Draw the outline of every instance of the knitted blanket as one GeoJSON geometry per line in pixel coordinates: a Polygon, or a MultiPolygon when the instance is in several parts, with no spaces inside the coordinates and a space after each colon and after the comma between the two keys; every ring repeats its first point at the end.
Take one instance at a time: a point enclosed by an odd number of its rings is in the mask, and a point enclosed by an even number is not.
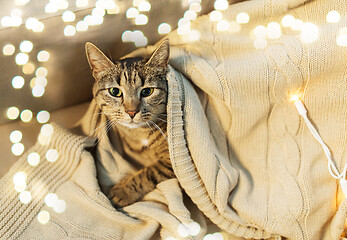
{"type": "MultiPolygon", "coordinates": [[[[284,1],[253,0],[230,6],[223,13],[223,17],[229,24],[212,22],[207,14],[190,23],[190,34],[182,34],[183,29],[170,33],[171,54],[169,75],[168,124],[168,137],[171,160],[177,178],[163,182],[143,200],[126,207],[121,211],[115,210],[101,191],[135,170],[122,156],[117,147],[117,138],[106,132],[105,121],[93,101],[75,133],[53,123],[47,127],[50,131],[41,133],[40,141],[25,154],[18,161],[0,181],[0,239],[202,239],[212,225],[218,226],[226,239],[250,238],[259,239],[339,239],[343,231],[347,215],[347,203],[338,181],[329,174],[326,158],[319,144],[312,135],[290,99],[292,94],[298,94],[305,104],[310,119],[332,152],[337,170],[341,173],[347,161],[347,48],[342,36],[347,36],[347,5],[344,0],[284,1]],[[340,13],[338,20],[327,20],[326,16],[333,9],[340,13]],[[295,20],[282,21],[283,27],[278,25],[286,14],[290,14],[295,20]]],[[[132,54],[151,52],[151,47],[132,54]]]]}

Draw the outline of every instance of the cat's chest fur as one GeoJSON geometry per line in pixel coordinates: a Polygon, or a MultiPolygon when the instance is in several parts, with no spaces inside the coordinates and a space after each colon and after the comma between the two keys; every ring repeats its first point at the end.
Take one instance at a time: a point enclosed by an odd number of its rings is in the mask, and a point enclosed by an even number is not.
{"type": "Polygon", "coordinates": [[[132,161],[135,166],[139,168],[149,166],[158,161],[169,157],[168,147],[166,139],[163,135],[166,131],[166,126],[161,126],[162,132],[158,130],[155,131],[149,128],[142,128],[128,129],[120,128],[118,129],[120,136],[125,157],[128,161],[132,161]]]}

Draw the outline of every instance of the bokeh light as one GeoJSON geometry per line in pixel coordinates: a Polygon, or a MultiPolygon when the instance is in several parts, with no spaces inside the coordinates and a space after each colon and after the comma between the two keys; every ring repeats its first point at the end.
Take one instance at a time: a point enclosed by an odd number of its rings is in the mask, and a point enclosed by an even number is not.
{"type": "Polygon", "coordinates": [[[27,161],[30,166],[37,166],[39,164],[40,160],[40,155],[38,153],[34,152],[33,152],[29,154],[27,158],[27,161]]]}
{"type": "Polygon", "coordinates": [[[276,39],[280,38],[282,33],[280,24],[279,24],[276,22],[270,22],[267,27],[266,29],[267,35],[268,38],[272,39],[276,39]]]}
{"type": "Polygon", "coordinates": [[[37,58],[39,62],[46,62],[48,61],[50,56],[48,52],[44,50],[40,51],[37,55],[37,58]]]}
{"type": "Polygon", "coordinates": [[[171,32],[171,26],[169,24],[165,23],[161,23],[158,27],[158,33],[161,34],[167,34],[171,32]]]}
{"type": "Polygon", "coordinates": [[[339,13],[340,12],[335,11],[337,10],[333,10],[329,12],[328,13],[326,17],[327,22],[332,23],[337,23],[339,22],[341,17],[339,13]]]}
{"type": "Polygon", "coordinates": [[[13,107],[8,108],[7,111],[7,117],[11,120],[17,119],[18,117],[20,112],[18,108],[13,106],[13,107]]]}
{"type": "Polygon", "coordinates": [[[217,30],[220,31],[228,31],[230,27],[230,25],[228,21],[226,20],[222,20],[218,22],[217,25],[217,30]]]}
{"type": "Polygon", "coordinates": [[[30,41],[26,40],[21,42],[19,47],[22,52],[28,53],[32,51],[33,47],[33,43],[30,41]]]}
{"type": "Polygon", "coordinates": [[[148,18],[147,16],[143,14],[139,14],[135,19],[135,24],[138,25],[146,25],[148,22],[148,18]]]}
{"type": "Polygon", "coordinates": [[[41,129],[41,133],[43,136],[47,136],[47,137],[52,135],[54,131],[54,127],[50,124],[46,124],[42,126],[41,129]]]}
{"type": "Polygon", "coordinates": [[[237,14],[236,19],[237,22],[241,24],[245,24],[249,22],[250,20],[250,19],[249,15],[245,12],[239,12],[241,13],[237,14]]]}
{"type": "Polygon", "coordinates": [[[80,32],[83,31],[87,31],[88,29],[88,25],[87,23],[83,21],[79,21],[76,25],[76,30],[80,32]]]}
{"type": "Polygon", "coordinates": [[[25,82],[24,78],[21,76],[15,76],[12,80],[12,84],[13,88],[17,89],[21,89],[24,86],[25,82]]]}
{"type": "Polygon", "coordinates": [[[73,22],[75,20],[76,16],[72,11],[68,10],[69,11],[65,11],[62,15],[62,20],[65,22],[73,22]]]}
{"type": "Polygon", "coordinates": [[[70,37],[75,35],[76,33],[76,29],[75,27],[71,25],[67,25],[64,29],[64,34],[65,36],[69,36],[70,37]]]}
{"type": "Polygon", "coordinates": [[[15,50],[15,46],[11,44],[6,44],[3,48],[3,53],[5,56],[9,56],[14,54],[15,50]]]}
{"type": "Polygon", "coordinates": [[[15,60],[18,66],[19,65],[23,65],[27,63],[29,59],[29,56],[25,53],[18,53],[15,58],[15,60]]]}
{"type": "Polygon", "coordinates": [[[12,145],[11,149],[12,153],[16,156],[20,156],[24,151],[25,148],[23,144],[21,143],[16,143],[12,145]]]}
{"type": "Polygon", "coordinates": [[[32,95],[35,97],[42,97],[44,95],[45,91],[45,90],[44,86],[38,85],[37,85],[33,87],[32,90],[32,95]]]}
{"type": "Polygon", "coordinates": [[[319,36],[319,29],[315,24],[308,22],[306,23],[304,23],[301,30],[300,39],[305,43],[311,43],[317,40],[319,36]]]}
{"type": "Polygon", "coordinates": [[[48,223],[50,219],[50,215],[49,212],[48,212],[44,210],[42,211],[40,211],[37,217],[40,224],[46,224],[48,223]]]}
{"type": "Polygon", "coordinates": [[[138,10],[142,12],[146,12],[150,11],[151,7],[151,4],[147,1],[141,1],[138,6],[138,10]]]}
{"type": "Polygon", "coordinates": [[[58,200],[58,198],[56,194],[54,193],[48,193],[45,198],[45,202],[48,207],[54,207],[54,206],[58,200]]]}
{"type": "Polygon", "coordinates": [[[43,110],[39,112],[38,113],[36,117],[38,122],[42,124],[48,122],[50,118],[50,113],[47,111],[43,110]]]}
{"type": "Polygon", "coordinates": [[[139,13],[138,9],[137,9],[133,7],[129,8],[126,12],[126,17],[129,18],[136,18],[139,14],[139,13]]]}
{"type": "Polygon", "coordinates": [[[30,122],[32,118],[33,114],[31,110],[27,109],[26,109],[22,111],[20,115],[21,120],[24,122],[30,122]]]}
{"type": "Polygon", "coordinates": [[[31,201],[32,197],[31,193],[28,191],[25,191],[21,192],[19,196],[19,200],[24,204],[27,204],[31,201]]]}
{"type": "Polygon", "coordinates": [[[60,199],[56,201],[53,207],[53,210],[58,213],[63,213],[66,209],[66,202],[63,200],[60,199]]]}
{"type": "Polygon", "coordinates": [[[24,171],[20,171],[15,174],[14,175],[12,179],[14,184],[17,185],[21,185],[26,183],[27,178],[27,174],[24,171]]]}
{"type": "Polygon", "coordinates": [[[48,71],[45,67],[41,67],[37,69],[35,74],[36,74],[37,77],[46,77],[48,75],[48,71]]]}
{"type": "Polygon", "coordinates": [[[57,150],[53,149],[49,149],[46,153],[46,156],[45,154],[47,161],[52,162],[58,161],[57,160],[59,155],[57,150]]]}
{"type": "Polygon", "coordinates": [[[214,22],[218,22],[218,21],[222,20],[223,16],[223,14],[219,11],[215,10],[211,12],[209,16],[210,20],[214,22]]]}
{"type": "Polygon", "coordinates": [[[89,3],[88,0],[76,0],[76,7],[83,8],[83,7],[87,7],[89,3]]]}
{"type": "Polygon", "coordinates": [[[217,10],[224,10],[228,9],[229,5],[229,4],[227,0],[216,0],[214,4],[214,8],[217,10]]]}
{"type": "Polygon", "coordinates": [[[17,143],[21,141],[22,139],[22,132],[18,130],[14,130],[16,131],[12,131],[10,135],[10,141],[13,143],[17,143]]]}
{"type": "Polygon", "coordinates": [[[281,22],[283,27],[290,27],[294,24],[295,20],[295,19],[292,15],[288,14],[289,15],[285,15],[282,19],[281,22]]]}
{"type": "Polygon", "coordinates": [[[35,65],[31,62],[26,63],[24,66],[23,64],[22,70],[24,74],[29,75],[34,73],[35,71],[35,65]]]}

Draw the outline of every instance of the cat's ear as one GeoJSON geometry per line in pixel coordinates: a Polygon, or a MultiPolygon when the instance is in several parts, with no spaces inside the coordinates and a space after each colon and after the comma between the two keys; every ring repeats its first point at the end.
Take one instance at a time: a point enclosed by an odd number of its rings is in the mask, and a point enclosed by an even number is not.
{"type": "Polygon", "coordinates": [[[88,41],[85,45],[86,54],[87,56],[88,62],[92,70],[94,78],[98,79],[101,74],[108,69],[114,66],[114,64],[110,59],[106,57],[104,53],[100,50],[93,44],[89,42],[88,41]]]}
{"type": "Polygon", "coordinates": [[[146,65],[157,66],[165,68],[167,68],[168,62],[169,61],[170,49],[169,41],[170,40],[166,39],[155,49],[150,58],[147,62],[146,65]]]}

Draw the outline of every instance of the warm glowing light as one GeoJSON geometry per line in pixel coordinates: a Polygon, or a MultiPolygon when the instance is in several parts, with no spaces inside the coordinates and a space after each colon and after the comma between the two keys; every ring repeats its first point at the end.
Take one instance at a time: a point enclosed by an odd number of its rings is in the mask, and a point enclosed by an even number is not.
{"type": "Polygon", "coordinates": [[[144,36],[143,32],[139,30],[136,30],[132,32],[131,35],[131,41],[133,42],[140,41],[140,39],[144,38],[144,36]]]}
{"type": "Polygon", "coordinates": [[[46,77],[48,73],[48,71],[45,67],[41,67],[37,69],[35,74],[36,74],[37,77],[46,77]]]}
{"type": "Polygon", "coordinates": [[[44,210],[40,212],[39,211],[38,218],[39,223],[43,224],[47,224],[48,223],[50,219],[50,215],[49,212],[48,212],[44,210]]]}
{"type": "Polygon", "coordinates": [[[15,0],[15,4],[19,6],[23,6],[30,2],[30,0],[15,0]]]}
{"type": "Polygon", "coordinates": [[[267,32],[266,27],[265,27],[261,25],[257,26],[254,30],[254,33],[256,38],[266,38],[267,34],[267,32]]]}
{"type": "Polygon", "coordinates": [[[32,82],[35,84],[32,86],[32,88],[38,85],[45,87],[46,87],[47,83],[47,79],[44,77],[36,77],[38,78],[34,78],[32,79],[36,81],[32,82]]]}
{"type": "Polygon", "coordinates": [[[46,124],[42,126],[41,129],[41,134],[45,136],[51,136],[53,133],[54,129],[52,125],[50,124],[46,124]]]}
{"type": "Polygon", "coordinates": [[[23,65],[27,63],[29,59],[29,56],[25,53],[18,53],[15,58],[15,60],[18,66],[19,65],[23,65]]]}
{"type": "Polygon", "coordinates": [[[10,135],[10,141],[13,143],[17,143],[21,141],[22,137],[22,132],[18,130],[14,130],[16,131],[12,131],[10,135]]]}
{"type": "Polygon", "coordinates": [[[31,200],[32,198],[31,193],[27,191],[22,191],[24,192],[21,192],[19,196],[19,200],[24,204],[28,204],[31,200]]]}
{"type": "Polygon", "coordinates": [[[15,8],[11,10],[11,14],[9,15],[14,16],[21,17],[22,15],[22,10],[18,9],[19,8],[15,8]]]}
{"type": "Polygon", "coordinates": [[[136,47],[142,47],[147,46],[148,42],[148,39],[147,38],[143,36],[144,37],[142,37],[139,39],[135,41],[134,42],[136,47]]]}
{"type": "Polygon", "coordinates": [[[336,40],[338,46],[341,46],[346,47],[347,45],[347,35],[339,35],[336,40]]]}
{"type": "Polygon", "coordinates": [[[216,22],[220,21],[221,19],[222,21],[223,16],[221,12],[216,10],[215,10],[211,12],[209,16],[211,21],[216,22]]]}
{"type": "Polygon", "coordinates": [[[182,237],[188,237],[189,235],[188,229],[187,228],[184,224],[180,224],[177,229],[178,234],[182,237]]]}
{"type": "Polygon", "coordinates": [[[11,149],[12,153],[16,156],[20,156],[24,151],[24,145],[21,143],[16,143],[14,144],[13,144],[11,149]]]}
{"type": "Polygon", "coordinates": [[[45,198],[45,202],[48,207],[54,207],[54,206],[58,200],[58,198],[56,194],[54,193],[50,193],[48,194],[47,194],[45,198]]]}
{"type": "Polygon", "coordinates": [[[187,225],[188,229],[189,235],[193,236],[197,236],[200,232],[201,231],[201,227],[197,222],[193,222],[189,224],[188,223],[188,227],[187,225]]]}
{"type": "Polygon", "coordinates": [[[10,44],[6,44],[3,48],[3,54],[7,56],[13,55],[15,51],[15,49],[14,45],[10,44]]]}
{"type": "Polygon", "coordinates": [[[190,31],[188,35],[188,39],[190,42],[199,41],[201,36],[200,32],[197,30],[193,30],[191,31],[190,31]]]}
{"type": "Polygon", "coordinates": [[[76,25],[76,30],[80,32],[83,31],[87,31],[88,29],[88,25],[87,23],[83,21],[79,21],[76,25]]]}
{"type": "Polygon", "coordinates": [[[151,7],[151,4],[147,1],[141,1],[138,6],[138,10],[142,12],[146,12],[150,11],[151,7]]]}
{"type": "Polygon", "coordinates": [[[249,22],[250,18],[248,14],[244,12],[240,12],[242,13],[237,14],[236,19],[237,22],[241,24],[245,24],[249,22]]]}
{"type": "Polygon", "coordinates": [[[32,51],[33,47],[33,43],[30,41],[26,40],[22,42],[21,41],[20,47],[19,47],[22,52],[28,53],[32,51]]]}
{"type": "Polygon", "coordinates": [[[14,185],[15,192],[16,191],[19,193],[23,192],[24,191],[25,191],[27,186],[25,182],[19,185],[14,185]]]}
{"type": "Polygon", "coordinates": [[[129,18],[136,18],[139,14],[139,13],[138,9],[137,9],[133,7],[129,8],[126,12],[126,17],[129,18]]]}
{"type": "Polygon", "coordinates": [[[314,24],[307,22],[308,23],[304,23],[301,30],[300,39],[305,43],[311,43],[317,40],[319,36],[319,28],[314,24]]]}
{"type": "Polygon", "coordinates": [[[57,3],[58,9],[67,9],[69,5],[69,3],[65,0],[59,0],[57,3]]]}
{"type": "Polygon", "coordinates": [[[196,12],[191,10],[187,10],[184,15],[184,18],[191,20],[195,20],[197,18],[197,14],[196,12]]]}
{"type": "Polygon", "coordinates": [[[37,85],[33,87],[32,91],[32,95],[35,97],[41,97],[43,96],[45,92],[45,88],[44,87],[40,85],[37,85]]]}
{"type": "Polygon", "coordinates": [[[26,28],[30,30],[34,29],[39,23],[39,21],[35,18],[31,17],[27,19],[25,23],[26,28]]]}
{"type": "Polygon", "coordinates": [[[62,15],[62,20],[65,22],[72,22],[74,21],[76,17],[74,13],[73,12],[68,10],[69,11],[65,11],[62,15]]]}
{"type": "Polygon", "coordinates": [[[25,172],[21,171],[19,172],[18,172],[15,174],[14,175],[12,179],[14,184],[17,185],[21,185],[26,184],[27,176],[27,174],[25,172]]]}
{"type": "Polygon", "coordinates": [[[123,32],[122,37],[122,42],[131,42],[132,40],[132,31],[128,30],[127,30],[123,32]]]}
{"type": "Polygon", "coordinates": [[[282,19],[281,22],[283,27],[290,27],[294,24],[295,20],[295,19],[292,15],[288,14],[289,15],[285,15],[282,19]]]}
{"type": "Polygon", "coordinates": [[[58,213],[63,213],[66,209],[66,202],[63,200],[57,200],[54,205],[53,208],[54,211],[58,213]]]}
{"type": "Polygon", "coordinates": [[[224,10],[228,9],[229,5],[229,4],[227,0],[216,0],[214,4],[214,8],[217,10],[224,10]]]}
{"type": "Polygon", "coordinates": [[[46,62],[48,61],[50,56],[48,52],[44,50],[40,51],[37,55],[37,58],[39,62],[46,62]]]}
{"type": "Polygon", "coordinates": [[[7,113],[7,117],[11,120],[17,119],[19,115],[19,113],[20,113],[18,108],[16,107],[10,107],[9,109],[8,107],[7,113]]]}
{"type": "Polygon", "coordinates": [[[38,22],[32,30],[34,31],[32,32],[42,32],[44,29],[44,24],[42,22],[38,22]]]}
{"type": "Polygon", "coordinates": [[[266,29],[267,37],[271,39],[275,39],[280,38],[282,33],[281,30],[280,24],[276,23],[277,22],[273,22],[269,23],[266,29]]]}
{"type": "Polygon", "coordinates": [[[31,120],[33,115],[31,110],[26,109],[22,111],[20,115],[21,120],[24,122],[30,122],[31,120]]]}
{"type": "Polygon", "coordinates": [[[33,152],[29,154],[27,158],[27,161],[30,166],[37,166],[39,164],[40,160],[40,155],[38,153],[34,152],[33,152]]]}
{"type": "Polygon", "coordinates": [[[4,27],[8,27],[12,25],[11,21],[11,17],[7,16],[5,16],[1,18],[1,25],[4,27]]]}
{"type": "Polygon", "coordinates": [[[295,19],[292,25],[291,24],[291,29],[296,31],[300,31],[302,28],[303,24],[304,24],[302,20],[298,19],[295,19]]]}
{"type": "Polygon", "coordinates": [[[191,2],[189,8],[191,10],[196,12],[200,12],[202,9],[200,2],[191,2]]]}
{"type": "Polygon", "coordinates": [[[39,112],[38,113],[36,117],[38,122],[42,124],[43,124],[49,121],[50,117],[50,113],[47,111],[43,110],[39,112]]]}
{"type": "Polygon", "coordinates": [[[55,162],[58,158],[58,151],[54,149],[50,149],[46,152],[46,156],[45,154],[47,161],[51,162],[55,162]]]}
{"type": "Polygon", "coordinates": [[[94,16],[103,17],[105,14],[105,10],[103,8],[97,7],[93,9],[92,12],[92,16],[94,16]]]}
{"type": "Polygon", "coordinates": [[[291,94],[290,101],[293,101],[294,102],[299,100],[300,98],[300,96],[296,94],[293,94],[292,96],[291,94]]]}
{"type": "Polygon", "coordinates": [[[83,7],[87,7],[88,5],[88,0],[76,0],[76,7],[83,8],[83,7]]]}
{"type": "Polygon", "coordinates": [[[135,24],[138,25],[144,25],[148,23],[148,18],[147,16],[143,14],[139,14],[135,19],[135,24]]]}
{"type": "Polygon", "coordinates": [[[113,2],[114,3],[114,7],[112,8],[108,8],[107,11],[108,14],[118,14],[120,11],[120,7],[113,2]]]}
{"type": "Polygon", "coordinates": [[[76,29],[75,27],[71,25],[67,25],[64,29],[64,35],[67,36],[74,36],[76,33],[76,29]]]}
{"type": "Polygon", "coordinates": [[[222,20],[218,22],[217,25],[217,30],[220,31],[228,31],[230,27],[230,26],[229,22],[225,20],[222,20]]]}
{"type": "Polygon", "coordinates": [[[337,10],[333,10],[329,12],[328,13],[326,17],[327,22],[332,23],[337,23],[339,22],[341,17],[339,13],[340,12],[335,11],[337,10]]]}
{"type": "Polygon", "coordinates": [[[12,84],[13,88],[17,89],[21,89],[24,86],[25,82],[24,78],[20,76],[15,76],[12,80],[12,84]]]}
{"type": "Polygon", "coordinates": [[[204,240],[223,240],[224,238],[222,234],[217,232],[218,233],[209,234],[205,235],[203,239],[204,240]]]}
{"type": "Polygon", "coordinates": [[[38,137],[38,142],[42,145],[44,146],[49,144],[51,140],[51,137],[44,136],[41,132],[38,137]]]}
{"type": "Polygon", "coordinates": [[[165,23],[161,23],[158,28],[158,33],[161,34],[167,34],[171,32],[171,26],[169,24],[165,23]]]}
{"type": "Polygon", "coordinates": [[[33,74],[35,71],[35,65],[31,62],[26,63],[28,64],[23,65],[22,69],[23,73],[29,75],[29,74],[33,74]]]}
{"type": "Polygon", "coordinates": [[[48,13],[54,13],[58,11],[59,9],[57,5],[51,2],[49,2],[45,7],[45,12],[48,13]]]}

